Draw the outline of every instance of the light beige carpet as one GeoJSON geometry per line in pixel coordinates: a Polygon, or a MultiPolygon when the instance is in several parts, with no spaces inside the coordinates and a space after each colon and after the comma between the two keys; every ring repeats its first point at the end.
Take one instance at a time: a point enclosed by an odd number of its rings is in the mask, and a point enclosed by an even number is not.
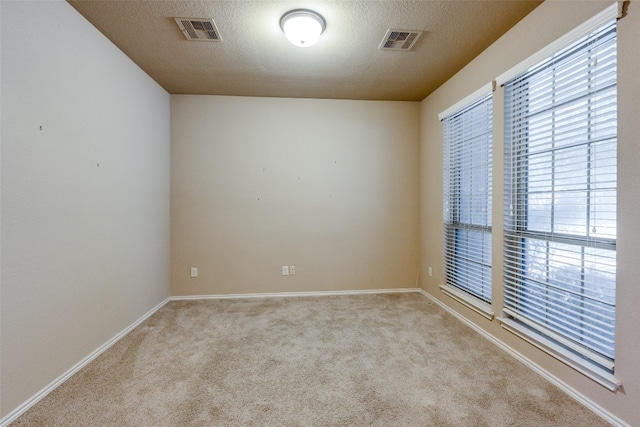
{"type": "Polygon", "coordinates": [[[418,293],[396,294],[171,302],[18,419],[13,425],[46,426],[578,426],[583,427],[608,425],[604,421],[418,293]]]}

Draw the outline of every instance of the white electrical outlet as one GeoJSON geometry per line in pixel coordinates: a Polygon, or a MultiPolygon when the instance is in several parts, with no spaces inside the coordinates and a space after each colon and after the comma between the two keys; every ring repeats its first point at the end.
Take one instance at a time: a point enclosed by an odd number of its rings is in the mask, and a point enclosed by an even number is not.
{"type": "Polygon", "coordinates": [[[190,277],[193,278],[197,278],[198,276],[198,271],[197,267],[191,267],[190,272],[190,277]]]}
{"type": "Polygon", "coordinates": [[[297,274],[295,272],[295,266],[289,266],[289,275],[293,275],[297,274]]]}
{"type": "Polygon", "coordinates": [[[433,271],[432,272],[432,268],[430,265],[428,268],[428,276],[431,277],[432,277],[433,271]]]}
{"type": "Polygon", "coordinates": [[[287,266],[282,266],[282,275],[284,276],[288,276],[289,274],[289,267],[287,266]]]}

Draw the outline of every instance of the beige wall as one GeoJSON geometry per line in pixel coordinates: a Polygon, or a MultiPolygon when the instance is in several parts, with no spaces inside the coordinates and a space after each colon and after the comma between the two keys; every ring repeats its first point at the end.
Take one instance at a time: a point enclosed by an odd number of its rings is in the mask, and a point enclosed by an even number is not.
{"type": "Polygon", "coordinates": [[[1,23],[1,236],[2,260],[1,269],[0,418],[18,406],[169,296],[169,95],[156,84],[65,2],[1,1],[0,5],[1,23]]]}
{"type": "MultiPolygon", "coordinates": [[[[637,304],[640,299],[640,287],[636,285],[640,273],[640,252],[637,242],[640,238],[640,226],[637,220],[640,209],[640,151],[638,147],[640,86],[637,79],[640,74],[640,2],[632,2],[627,17],[619,22],[619,124],[618,271],[616,349],[616,377],[623,382],[623,390],[613,393],[536,349],[502,329],[497,320],[489,321],[450,299],[441,292],[438,286],[443,280],[442,235],[442,129],[437,114],[488,82],[594,15],[612,3],[591,1],[582,2],[549,0],[540,6],[482,54],[422,102],[421,117],[421,286],[429,293],[501,341],[531,360],[593,402],[631,425],[640,425],[640,364],[637,359],[640,352],[640,318],[637,304]],[[430,265],[433,269],[433,278],[426,274],[430,265]]],[[[501,249],[502,227],[503,131],[503,90],[499,87],[494,96],[494,185],[493,310],[500,316],[502,304],[501,249]]]]}
{"type": "Polygon", "coordinates": [[[418,268],[418,217],[419,103],[172,95],[171,101],[171,182],[172,294],[181,295],[323,291],[415,287],[418,268]],[[280,274],[282,265],[296,265],[296,275],[285,277],[280,274]],[[188,277],[191,265],[199,268],[199,278],[188,277]]]}
{"type": "MultiPolygon", "coordinates": [[[[1,2],[1,137],[0,392],[0,418],[168,296],[170,264],[173,296],[262,292],[344,290],[414,287],[419,267],[423,289],[613,414],[633,425],[640,423],[640,366],[636,359],[640,349],[640,290],[633,279],[640,276],[636,241],[640,238],[640,178],[639,122],[640,76],[640,3],[632,2],[628,16],[619,24],[619,115],[620,119],[617,374],[625,386],[615,395],[530,346],[442,295],[438,287],[442,279],[442,140],[438,113],[604,8],[609,2],[569,2],[549,0],[428,98],[419,103],[181,96],[172,96],[169,118],[169,96],[64,2],[1,2]],[[296,276],[282,277],[281,265],[296,265],[296,276]],[[171,245],[169,241],[169,169],[171,173],[171,245]],[[188,278],[191,265],[199,268],[199,278],[188,278]],[[169,167],[169,123],[171,127],[171,163],[169,167]]],[[[498,90],[495,103],[494,198],[494,309],[499,315],[501,304],[500,248],[502,204],[502,91],[498,90]]]]}

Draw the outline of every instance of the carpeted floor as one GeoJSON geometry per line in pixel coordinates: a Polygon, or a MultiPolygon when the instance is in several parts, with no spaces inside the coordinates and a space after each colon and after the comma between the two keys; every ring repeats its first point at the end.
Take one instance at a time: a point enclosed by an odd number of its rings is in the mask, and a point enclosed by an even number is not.
{"type": "Polygon", "coordinates": [[[607,423],[418,293],[257,299],[172,301],[14,422],[14,426],[383,426],[603,426],[607,423]]]}

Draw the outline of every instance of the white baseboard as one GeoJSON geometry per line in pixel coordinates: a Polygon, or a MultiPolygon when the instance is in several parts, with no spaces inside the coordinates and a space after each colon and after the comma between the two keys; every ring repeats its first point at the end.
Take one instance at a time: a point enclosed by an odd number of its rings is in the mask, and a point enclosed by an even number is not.
{"type": "Polygon", "coordinates": [[[515,358],[554,385],[558,387],[568,395],[599,416],[614,426],[625,427],[631,427],[631,426],[610,412],[600,406],[570,386],[503,342],[487,332],[439,300],[422,289],[417,290],[422,294],[442,308],[473,329],[485,338],[515,358]]]}
{"type": "Polygon", "coordinates": [[[123,330],[83,359],[37,393],[5,416],[0,421],[0,427],[6,427],[20,416],[72,376],[121,339],[170,301],[172,299],[169,297],[153,308],[132,324],[123,330]]]}
{"type": "Polygon", "coordinates": [[[175,296],[171,297],[171,301],[191,300],[214,299],[228,299],[251,298],[271,298],[288,297],[321,296],[344,295],[375,294],[402,293],[411,293],[420,292],[419,288],[393,288],[391,289],[352,290],[342,291],[323,291],[301,292],[260,293],[236,294],[193,295],[181,296],[175,296]]]}

